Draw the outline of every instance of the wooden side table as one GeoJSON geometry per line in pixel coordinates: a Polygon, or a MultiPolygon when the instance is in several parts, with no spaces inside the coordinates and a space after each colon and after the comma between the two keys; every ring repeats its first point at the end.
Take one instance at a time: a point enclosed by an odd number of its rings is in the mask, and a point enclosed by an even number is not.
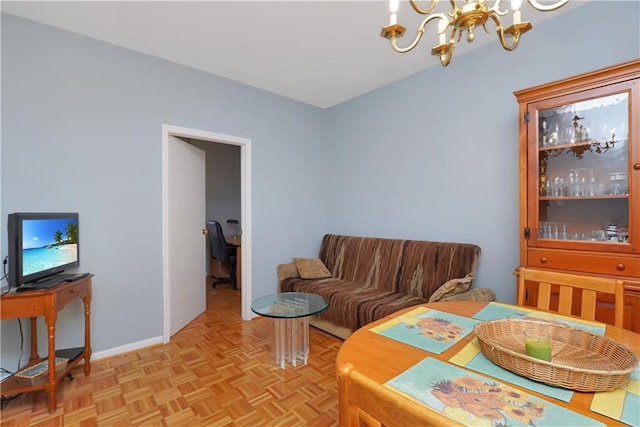
{"type": "Polygon", "coordinates": [[[90,375],[90,359],[91,355],[90,336],[91,275],[72,282],[67,282],[46,290],[22,292],[18,293],[13,291],[4,295],[0,299],[0,309],[1,319],[9,319],[30,317],[31,323],[31,352],[27,368],[46,359],[38,356],[37,341],[37,317],[44,316],[48,334],[48,363],[49,369],[46,383],[31,386],[18,383],[14,376],[8,378],[0,384],[2,396],[41,390],[45,390],[48,396],[48,408],[50,413],[55,411],[56,405],[56,392],[59,381],[67,375],[80,361],[84,359],[84,370],[85,376],[90,375]],[[65,370],[56,375],[55,368],[55,334],[57,313],[69,303],[77,299],[82,299],[84,306],[85,332],[84,337],[84,348],[81,354],[69,361],[65,370]]]}

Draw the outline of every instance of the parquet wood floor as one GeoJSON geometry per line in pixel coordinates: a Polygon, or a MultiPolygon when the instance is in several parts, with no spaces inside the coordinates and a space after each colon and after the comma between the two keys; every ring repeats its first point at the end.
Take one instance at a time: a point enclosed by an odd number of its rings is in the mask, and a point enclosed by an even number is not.
{"type": "Polygon", "coordinates": [[[0,412],[1,426],[289,426],[336,426],[338,417],[338,401],[334,362],[342,340],[311,327],[309,365],[294,367],[288,365],[284,371],[274,365],[272,346],[272,325],[270,319],[260,318],[247,322],[240,320],[240,293],[226,285],[207,289],[207,311],[176,334],[167,345],[160,345],[93,362],[91,376],[84,377],[82,364],[74,368],[74,380],[65,380],[59,388],[57,410],[49,415],[45,392],[25,393],[13,400],[0,412]]]}

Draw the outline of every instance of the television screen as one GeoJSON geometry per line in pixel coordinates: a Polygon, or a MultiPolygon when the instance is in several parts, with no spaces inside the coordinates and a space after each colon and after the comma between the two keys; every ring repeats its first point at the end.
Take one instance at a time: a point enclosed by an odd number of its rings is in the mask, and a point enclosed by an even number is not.
{"type": "Polygon", "coordinates": [[[10,284],[14,286],[39,280],[62,272],[79,265],[79,238],[78,213],[17,213],[9,215],[9,233],[10,284]]]}

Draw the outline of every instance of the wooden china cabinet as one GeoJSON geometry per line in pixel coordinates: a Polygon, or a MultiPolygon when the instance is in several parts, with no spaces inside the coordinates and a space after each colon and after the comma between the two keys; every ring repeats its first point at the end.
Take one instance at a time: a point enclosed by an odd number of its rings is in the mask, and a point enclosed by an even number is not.
{"type": "MultiPolygon", "coordinates": [[[[520,266],[621,278],[625,284],[625,328],[640,332],[640,59],[515,92],[519,104],[520,138],[520,266]]],[[[613,319],[611,303],[604,295],[599,298],[596,319],[609,322],[613,319]]],[[[537,284],[527,284],[526,302],[531,304],[537,299],[537,284]]]]}

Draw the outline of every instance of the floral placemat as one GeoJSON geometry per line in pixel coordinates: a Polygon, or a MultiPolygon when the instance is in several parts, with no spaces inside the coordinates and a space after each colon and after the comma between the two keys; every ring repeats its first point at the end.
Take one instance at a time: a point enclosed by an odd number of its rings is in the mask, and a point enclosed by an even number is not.
{"type": "Polygon", "coordinates": [[[476,337],[455,355],[448,360],[452,363],[493,377],[522,387],[565,402],[569,402],[573,395],[573,391],[565,388],[555,387],[520,376],[509,371],[495,364],[487,358],[482,351],[476,337]]]}
{"type": "Polygon", "coordinates": [[[541,426],[546,425],[561,426],[604,426],[604,424],[563,407],[527,394],[515,388],[503,384],[453,365],[428,357],[389,381],[386,384],[402,393],[451,419],[464,425],[509,426],[541,426]]]}
{"type": "Polygon", "coordinates": [[[419,307],[411,311],[370,329],[372,332],[421,349],[436,354],[440,354],[458,342],[472,331],[474,326],[480,321],[423,307],[419,307]]]}
{"type": "Polygon", "coordinates": [[[603,392],[595,393],[590,409],[594,412],[598,413],[632,426],[636,426],[640,425],[640,367],[634,370],[630,375],[630,380],[627,386],[608,392],[603,392]]]}
{"type": "Polygon", "coordinates": [[[604,323],[596,322],[573,318],[554,313],[549,313],[523,307],[519,307],[495,302],[491,302],[473,316],[476,319],[485,321],[508,318],[514,318],[519,319],[523,318],[532,319],[540,319],[550,321],[554,321],[598,335],[602,336],[605,334],[606,326],[604,323]]]}

